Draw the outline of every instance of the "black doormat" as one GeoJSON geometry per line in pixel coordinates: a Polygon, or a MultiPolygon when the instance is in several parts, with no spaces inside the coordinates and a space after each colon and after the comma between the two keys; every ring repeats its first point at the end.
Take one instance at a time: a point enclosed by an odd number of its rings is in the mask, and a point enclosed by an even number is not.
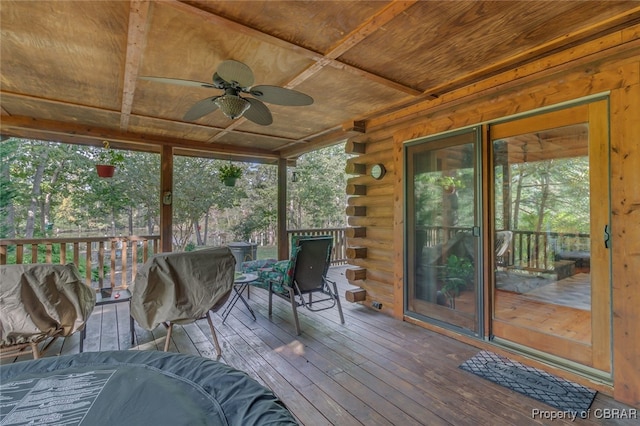
{"type": "Polygon", "coordinates": [[[482,351],[460,365],[461,369],[465,370],[498,384],[566,412],[576,413],[580,415],[588,410],[596,395],[595,391],[578,384],[556,377],[536,368],[530,367],[488,351],[482,351]]]}

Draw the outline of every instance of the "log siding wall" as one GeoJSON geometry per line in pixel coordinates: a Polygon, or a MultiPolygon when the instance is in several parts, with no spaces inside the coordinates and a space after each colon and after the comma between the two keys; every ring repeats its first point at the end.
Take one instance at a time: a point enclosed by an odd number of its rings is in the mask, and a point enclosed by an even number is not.
{"type": "MultiPolygon", "coordinates": [[[[382,313],[403,319],[404,193],[403,170],[403,145],[407,141],[565,103],[569,103],[600,94],[609,95],[610,109],[611,202],[613,306],[613,396],[620,401],[640,406],[640,281],[637,274],[640,269],[640,144],[640,24],[532,62],[527,66],[497,74],[492,78],[402,110],[370,120],[366,124],[366,133],[352,138],[346,143],[346,151],[353,154],[345,169],[351,176],[347,185],[348,207],[365,207],[364,215],[352,215],[348,217],[347,245],[358,249],[346,252],[354,271],[346,274],[351,284],[366,290],[364,305],[371,306],[375,302],[382,302],[382,313]],[[369,176],[371,165],[382,163],[388,172],[380,181],[369,176]]],[[[364,210],[347,209],[352,212],[364,210]]]]}

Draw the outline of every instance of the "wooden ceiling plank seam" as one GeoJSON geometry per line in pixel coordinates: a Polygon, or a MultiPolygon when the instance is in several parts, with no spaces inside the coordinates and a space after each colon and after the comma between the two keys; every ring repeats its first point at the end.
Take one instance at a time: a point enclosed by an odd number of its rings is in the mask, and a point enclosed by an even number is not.
{"type": "Polygon", "coordinates": [[[189,140],[165,137],[157,137],[153,136],[91,126],[73,124],[43,119],[37,119],[29,117],[8,117],[0,122],[0,129],[2,133],[11,135],[14,128],[31,130],[52,135],[68,135],[78,138],[83,138],[101,141],[107,139],[111,142],[119,142],[123,143],[132,142],[142,144],[161,146],[163,145],[177,147],[188,148],[205,151],[218,151],[230,154],[248,154],[258,157],[278,158],[277,154],[271,151],[257,148],[218,144],[203,145],[201,142],[189,140]]]}
{"type": "Polygon", "coordinates": [[[393,1],[379,11],[357,27],[356,29],[342,39],[333,47],[326,52],[324,56],[331,59],[336,59],[379,29],[384,25],[403,13],[417,2],[417,0],[409,1],[393,1]]]}
{"type": "Polygon", "coordinates": [[[291,51],[293,51],[309,59],[316,61],[322,59],[323,55],[319,53],[279,38],[223,17],[178,0],[169,0],[161,2],[174,8],[197,16],[206,21],[240,33],[250,37],[282,48],[291,51]]]}
{"type": "Polygon", "coordinates": [[[130,8],[125,65],[123,80],[123,87],[120,126],[121,130],[126,131],[128,127],[136,86],[141,61],[141,57],[147,42],[147,37],[149,26],[149,22],[150,0],[131,0],[130,4],[130,8]]]}
{"type": "MultiPolygon", "coordinates": [[[[236,22],[189,4],[184,3],[178,0],[168,0],[162,4],[167,4],[175,8],[198,16],[204,20],[228,28],[259,40],[300,54],[307,58],[317,62],[330,59],[329,63],[335,68],[351,72],[352,73],[364,77],[393,89],[417,96],[421,95],[422,91],[409,87],[370,72],[339,61],[335,59],[329,58],[322,54],[298,45],[236,22]]],[[[403,2],[399,2],[399,6],[401,6],[403,2]]]]}
{"type": "MultiPolygon", "coordinates": [[[[177,0],[172,0],[165,3],[175,8],[198,16],[205,21],[225,26],[230,29],[271,44],[300,53],[317,62],[289,81],[284,87],[289,88],[294,88],[318,72],[327,65],[368,79],[379,84],[422,99],[433,99],[430,95],[425,95],[419,90],[409,87],[326,56],[244,25],[215,14],[177,0]]],[[[331,50],[336,54],[342,54],[380,27],[403,12],[415,3],[415,1],[393,2],[372,17],[343,39],[344,47],[340,48],[340,43],[331,50]],[[351,35],[354,40],[349,40],[351,35]]],[[[230,124],[225,130],[231,130],[236,128],[247,120],[241,119],[230,124]]],[[[210,138],[206,143],[213,143],[227,134],[223,131],[210,138]]]]}

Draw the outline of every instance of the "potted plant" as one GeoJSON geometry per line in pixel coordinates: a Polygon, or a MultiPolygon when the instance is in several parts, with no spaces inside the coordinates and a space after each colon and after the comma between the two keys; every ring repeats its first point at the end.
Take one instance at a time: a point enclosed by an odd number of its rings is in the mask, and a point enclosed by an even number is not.
{"type": "Polygon", "coordinates": [[[219,180],[227,186],[234,186],[237,179],[242,176],[242,169],[239,167],[231,163],[227,164],[229,165],[224,165],[220,167],[219,172],[219,180]]]}
{"type": "Polygon", "coordinates": [[[112,177],[114,175],[115,167],[124,163],[124,155],[120,152],[111,149],[108,141],[103,141],[103,149],[98,153],[97,160],[96,169],[99,177],[108,178],[112,177]]]}
{"type": "Polygon", "coordinates": [[[453,194],[456,190],[456,188],[461,188],[461,181],[451,176],[443,176],[437,179],[437,183],[442,187],[445,192],[449,194],[453,194]]]}
{"type": "Polygon", "coordinates": [[[455,298],[459,295],[462,290],[466,290],[472,285],[475,271],[474,266],[470,259],[463,257],[459,257],[452,254],[447,257],[446,263],[440,277],[443,283],[441,289],[442,293],[448,298],[450,307],[455,309],[455,298]]]}

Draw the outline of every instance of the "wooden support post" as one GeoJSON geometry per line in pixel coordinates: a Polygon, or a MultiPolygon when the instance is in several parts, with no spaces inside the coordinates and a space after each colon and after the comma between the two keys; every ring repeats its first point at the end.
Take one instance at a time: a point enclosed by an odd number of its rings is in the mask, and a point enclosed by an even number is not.
{"type": "Polygon", "coordinates": [[[286,210],[287,188],[287,160],[284,158],[280,158],[278,162],[278,167],[277,218],[277,229],[278,251],[278,259],[283,260],[289,258],[289,243],[287,235],[286,222],[286,210]]]}
{"type": "Polygon", "coordinates": [[[172,192],[173,182],[173,148],[168,145],[163,145],[161,153],[160,197],[160,230],[161,252],[171,252],[173,236],[172,229],[172,204],[173,196],[172,192]]]}

